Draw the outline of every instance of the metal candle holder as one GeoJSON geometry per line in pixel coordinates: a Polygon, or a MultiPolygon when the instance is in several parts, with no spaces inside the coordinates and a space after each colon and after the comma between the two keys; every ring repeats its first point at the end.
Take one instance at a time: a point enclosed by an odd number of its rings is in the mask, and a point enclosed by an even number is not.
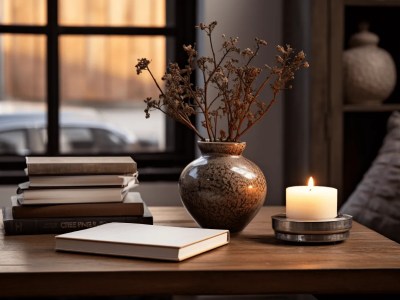
{"type": "Polygon", "coordinates": [[[279,214],[272,216],[272,226],[275,232],[275,237],[280,240],[291,242],[308,243],[330,243],[343,241],[349,237],[351,226],[352,228],[352,216],[344,214],[340,214],[335,218],[327,220],[315,221],[305,221],[286,218],[286,214],[279,214]]]}

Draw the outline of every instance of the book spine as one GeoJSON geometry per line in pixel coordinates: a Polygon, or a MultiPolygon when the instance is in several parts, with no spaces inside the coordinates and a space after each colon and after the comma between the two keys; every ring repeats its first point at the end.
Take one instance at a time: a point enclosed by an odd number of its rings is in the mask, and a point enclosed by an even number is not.
{"type": "Polygon", "coordinates": [[[13,219],[47,218],[57,218],[80,217],[105,217],[103,216],[112,217],[141,217],[144,213],[144,208],[143,203],[135,203],[123,204],[117,203],[115,207],[108,203],[103,205],[100,203],[96,203],[92,204],[66,204],[60,205],[14,206],[12,208],[13,219]]]}
{"type": "Polygon", "coordinates": [[[85,164],[58,163],[56,164],[49,163],[49,164],[42,163],[40,164],[28,164],[28,172],[29,176],[34,175],[55,175],[59,174],[66,175],[79,175],[83,174],[92,175],[100,174],[104,175],[109,174],[131,174],[136,173],[137,169],[136,163],[122,164],[117,163],[85,164]]]}
{"type": "Polygon", "coordinates": [[[150,216],[132,217],[126,216],[128,217],[92,217],[70,218],[57,218],[33,219],[3,220],[5,235],[21,235],[44,234],[60,234],[94,227],[103,224],[113,222],[148,224],[153,225],[153,218],[150,216]]]}

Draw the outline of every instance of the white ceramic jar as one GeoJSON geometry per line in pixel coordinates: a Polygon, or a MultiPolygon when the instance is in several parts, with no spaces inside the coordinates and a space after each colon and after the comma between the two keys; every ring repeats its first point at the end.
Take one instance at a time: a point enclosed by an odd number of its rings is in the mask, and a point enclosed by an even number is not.
{"type": "Polygon", "coordinates": [[[379,37],[368,30],[368,25],[364,24],[360,26],[360,31],[352,36],[349,42],[350,48],[343,53],[343,85],[345,97],[345,102],[350,104],[375,105],[380,104],[391,95],[396,85],[396,69],[395,64],[390,54],[385,50],[378,47],[379,37]]]}

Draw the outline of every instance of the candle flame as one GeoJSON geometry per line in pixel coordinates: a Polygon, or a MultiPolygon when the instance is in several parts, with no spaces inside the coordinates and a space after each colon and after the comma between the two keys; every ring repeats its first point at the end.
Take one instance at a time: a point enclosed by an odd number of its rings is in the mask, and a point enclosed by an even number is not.
{"type": "Polygon", "coordinates": [[[310,177],[308,181],[308,187],[311,188],[314,186],[314,181],[313,177],[310,177]]]}

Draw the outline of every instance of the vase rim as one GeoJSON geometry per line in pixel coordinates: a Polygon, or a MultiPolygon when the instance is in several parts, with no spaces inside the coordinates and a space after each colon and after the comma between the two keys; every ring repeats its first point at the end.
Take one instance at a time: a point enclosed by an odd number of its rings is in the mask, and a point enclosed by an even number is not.
{"type": "Polygon", "coordinates": [[[199,143],[210,144],[223,144],[227,145],[242,144],[246,144],[246,142],[238,142],[222,141],[213,141],[205,140],[203,141],[201,140],[196,141],[199,143]]]}
{"type": "Polygon", "coordinates": [[[198,141],[198,146],[202,154],[209,154],[211,153],[225,155],[241,155],[244,150],[246,146],[246,142],[231,142],[215,141],[217,142],[209,141],[198,141]]]}

